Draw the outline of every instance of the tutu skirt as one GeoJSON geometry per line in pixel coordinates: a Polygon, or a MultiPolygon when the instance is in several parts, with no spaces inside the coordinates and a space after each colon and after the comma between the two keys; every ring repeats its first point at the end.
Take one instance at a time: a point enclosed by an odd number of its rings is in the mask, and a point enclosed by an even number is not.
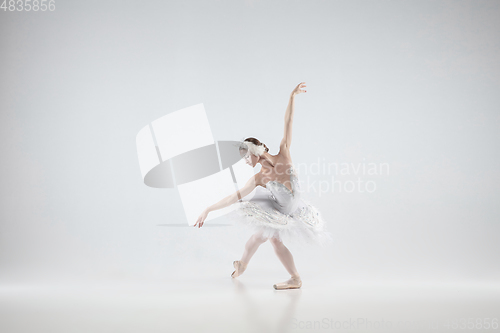
{"type": "Polygon", "coordinates": [[[334,241],[332,235],[325,227],[325,222],[321,214],[317,208],[301,197],[299,198],[297,207],[293,212],[286,214],[277,209],[270,198],[272,196],[270,191],[265,188],[258,186],[255,190],[254,196],[248,200],[243,199],[235,203],[235,209],[229,213],[228,218],[256,233],[261,233],[263,237],[267,238],[274,237],[286,244],[297,244],[300,246],[317,246],[323,249],[334,241]]]}

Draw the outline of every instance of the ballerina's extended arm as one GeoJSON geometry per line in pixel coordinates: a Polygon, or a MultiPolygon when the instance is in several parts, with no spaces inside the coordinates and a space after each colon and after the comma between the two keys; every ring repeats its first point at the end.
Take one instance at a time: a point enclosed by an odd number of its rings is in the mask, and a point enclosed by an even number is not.
{"type": "Polygon", "coordinates": [[[284,120],[284,135],[282,140],[280,144],[280,151],[288,151],[291,145],[292,135],[292,130],[294,111],[294,95],[305,92],[307,91],[300,89],[306,86],[304,82],[300,82],[297,86],[292,92],[289,101],[285,115],[284,120]]]}
{"type": "Polygon", "coordinates": [[[198,224],[198,228],[202,226],[209,212],[221,209],[229,206],[234,203],[239,199],[244,197],[253,191],[253,189],[257,186],[259,174],[256,174],[248,180],[244,186],[239,190],[228,196],[224,198],[218,202],[208,207],[201,213],[196,222],[194,226],[195,228],[198,224]]]}

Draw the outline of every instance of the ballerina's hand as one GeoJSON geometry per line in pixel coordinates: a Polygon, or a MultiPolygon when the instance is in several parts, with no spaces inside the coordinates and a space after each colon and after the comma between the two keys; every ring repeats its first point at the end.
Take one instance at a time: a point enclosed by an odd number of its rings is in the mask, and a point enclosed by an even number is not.
{"type": "Polygon", "coordinates": [[[307,92],[306,90],[302,90],[301,88],[306,87],[305,82],[302,82],[298,84],[292,92],[292,96],[294,96],[294,95],[302,93],[307,92]]]}
{"type": "Polygon", "coordinates": [[[208,211],[205,209],[200,215],[197,220],[194,226],[195,228],[198,224],[198,228],[202,227],[206,218],[208,214],[208,211]]]}

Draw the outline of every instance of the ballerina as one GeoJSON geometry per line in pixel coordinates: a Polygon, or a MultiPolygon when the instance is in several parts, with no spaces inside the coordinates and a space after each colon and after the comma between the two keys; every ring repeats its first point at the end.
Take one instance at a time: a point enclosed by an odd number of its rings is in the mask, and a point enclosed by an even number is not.
{"type": "Polygon", "coordinates": [[[296,171],[293,165],[290,153],[295,96],[304,92],[305,82],[300,82],[290,94],[289,102],[285,115],[284,134],[278,155],[271,155],[266,145],[255,138],[246,138],[239,147],[240,154],[251,167],[255,167],[258,162],[262,167],[260,172],[251,177],[241,189],[205,209],[198,218],[194,226],[202,227],[209,212],[223,208],[233,204],[237,205],[236,209],[229,215],[251,228],[254,233],[247,242],[241,259],[233,262],[234,270],[230,277],[235,278],[241,275],[246,269],[250,260],[261,244],[269,240],[272,244],[276,254],[290,275],[290,280],[272,285],[276,289],[296,289],[302,287],[302,281],[294,262],[292,254],[284,244],[285,241],[294,242],[304,242],[322,245],[332,240],[331,234],[324,229],[325,222],[315,207],[301,198],[301,190],[296,171]],[[256,195],[250,200],[243,199],[258,186],[265,188],[264,195],[256,195]]]}

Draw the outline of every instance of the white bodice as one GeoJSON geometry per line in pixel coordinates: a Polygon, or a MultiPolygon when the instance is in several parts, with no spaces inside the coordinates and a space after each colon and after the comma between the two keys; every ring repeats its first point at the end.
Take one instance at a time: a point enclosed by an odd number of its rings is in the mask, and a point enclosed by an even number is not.
{"type": "Polygon", "coordinates": [[[287,174],[290,174],[290,182],[292,190],[288,189],[284,184],[277,181],[270,181],[266,183],[266,187],[271,193],[268,198],[271,199],[273,206],[279,211],[284,214],[289,214],[293,212],[298,208],[300,201],[300,187],[298,177],[295,169],[292,165],[287,171],[287,174]]]}

